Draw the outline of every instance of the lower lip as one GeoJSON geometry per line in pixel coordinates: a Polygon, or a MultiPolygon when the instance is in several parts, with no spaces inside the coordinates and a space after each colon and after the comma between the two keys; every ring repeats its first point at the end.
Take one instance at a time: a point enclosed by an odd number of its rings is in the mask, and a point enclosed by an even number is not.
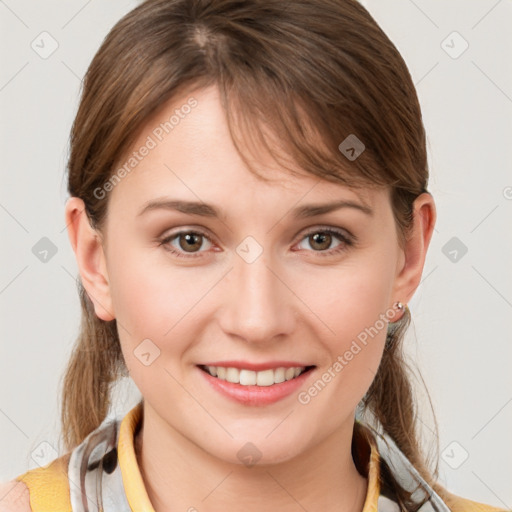
{"type": "Polygon", "coordinates": [[[313,368],[305,372],[293,379],[269,386],[260,386],[252,385],[246,386],[226,381],[212,376],[207,372],[198,367],[198,370],[215,390],[227,397],[245,405],[266,405],[274,403],[288,396],[297,391],[314,370],[313,368]]]}

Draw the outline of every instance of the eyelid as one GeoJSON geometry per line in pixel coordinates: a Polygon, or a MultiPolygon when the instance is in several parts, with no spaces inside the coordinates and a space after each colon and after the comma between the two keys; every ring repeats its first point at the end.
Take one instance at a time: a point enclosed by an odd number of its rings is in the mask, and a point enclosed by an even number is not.
{"type": "Polygon", "coordinates": [[[325,225],[317,225],[319,226],[314,226],[310,229],[306,229],[306,230],[302,236],[301,240],[305,237],[309,236],[318,232],[331,232],[355,242],[356,237],[346,230],[346,229],[333,226],[325,225]]]}
{"type": "Polygon", "coordinates": [[[187,225],[183,226],[178,226],[174,228],[168,228],[160,235],[156,239],[160,241],[169,238],[173,238],[181,234],[187,234],[191,233],[198,234],[203,236],[213,243],[219,245],[216,240],[216,237],[206,228],[202,226],[187,225]]]}

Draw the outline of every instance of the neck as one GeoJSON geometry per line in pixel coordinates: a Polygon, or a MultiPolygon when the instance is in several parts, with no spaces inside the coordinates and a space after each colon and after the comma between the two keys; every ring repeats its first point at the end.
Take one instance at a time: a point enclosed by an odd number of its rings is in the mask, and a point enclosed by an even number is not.
{"type": "Polygon", "coordinates": [[[283,463],[248,467],[223,461],[206,452],[163,421],[145,402],[142,426],[135,438],[135,449],[140,470],[150,500],[156,512],[172,510],[219,512],[235,508],[251,512],[278,509],[282,512],[295,512],[301,508],[310,512],[351,512],[363,510],[367,491],[367,479],[358,472],[351,454],[353,422],[345,425],[318,445],[294,458],[283,463]]]}

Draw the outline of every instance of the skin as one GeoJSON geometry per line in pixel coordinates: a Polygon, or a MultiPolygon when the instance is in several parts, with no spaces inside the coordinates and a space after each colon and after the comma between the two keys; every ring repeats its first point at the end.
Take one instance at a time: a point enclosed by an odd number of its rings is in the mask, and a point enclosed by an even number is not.
{"type": "MultiPolygon", "coordinates": [[[[397,301],[408,303],[419,284],[436,217],[434,200],[426,193],[415,199],[413,232],[404,249],[400,249],[388,189],[353,190],[302,172],[296,177],[278,167],[267,155],[258,155],[258,171],[273,180],[267,184],[248,170],[233,146],[215,87],[193,93],[199,104],[110,192],[107,221],[103,233],[91,229],[79,198],[70,198],[65,206],[68,231],[83,283],[100,319],[118,321],[122,350],[129,372],[145,399],[143,426],[136,439],[137,456],[148,494],[156,511],[179,510],[219,511],[232,509],[298,511],[302,505],[307,511],[363,510],[368,481],[357,472],[350,452],[355,409],[372,382],[382,356],[386,332],[384,328],[306,405],[299,404],[296,393],[268,406],[241,405],[221,395],[209,386],[195,365],[211,361],[239,359],[252,361],[293,360],[317,366],[299,391],[307,390],[347,349],[360,332],[371,325],[397,301]],[[136,216],[146,202],[161,196],[213,204],[224,213],[219,220],[162,209],[136,216]],[[339,198],[369,204],[375,213],[371,216],[350,207],[311,218],[295,219],[290,212],[295,206],[328,202],[339,198]],[[205,233],[188,255],[183,237],[166,243],[186,256],[174,256],[157,240],[181,230],[205,233]],[[319,245],[310,236],[327,227],[337,228],[358,238],[352,247],[335,237],[319,245]],[[246,262],[235,250],[247,236],[252,236],[264,251],[253,263],[246,262]],[[133,352],[148,337],[160,349],[160,356],[146,367],[133,352]],[[263,455],[255,466],[245,467],[236,454],[250,440],[263,455]]],[[[149,120],[132,148],[139,149],[156,126],[187,100],[185,96],[167,104],[149,120]]]]}

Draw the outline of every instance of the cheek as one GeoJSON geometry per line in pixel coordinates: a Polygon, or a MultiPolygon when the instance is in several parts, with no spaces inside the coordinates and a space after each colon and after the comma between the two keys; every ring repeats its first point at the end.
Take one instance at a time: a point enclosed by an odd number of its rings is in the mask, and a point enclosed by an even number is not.
{"type": "Polygon", "coordinates": [[[337,353],[344,352],[352,339],[364,339],[366,332],[371,331],[376,338],[385,338],[387,324],[381,318],[390,306],[390,296],[392,288],[392,279],[385,279],[391,274],[392,262],[381,259],[377,262],[369,255],[356,262],[351,262],[329,270],[322,268],[308,273],[308,277],[297,281],[298,285],[298,294],[305,301],[324,327],[324,331],[328,333],[324,338],[332,338],[331,348],[337,353]],[[317,290],[312,295],[311,290],[317,290]]]}
{"type": "Polygon", "coordinates": [[[162,249],[155,248],[146,250],[131,249],[112,254],[112,261],[121,261],[123,265],[116,265],[109,274],[113,305],[117,322],[120,326],[118,330],[124,350],[128,356],[145,339],[151,339],[162,352],[176,355],[184,351],[188,343],[186,333],[191,331],[196,323],[200,308],[197,307],[219,277],[209,272],[199,272],[191,267],[178,268],[167,261],[162,249]]]}
{"type": "MultiPolygon", "coordinates": [[[[308,305],[319,319],[316,323],[319,327],[317,337],[328,355],[324,367],[326,371],[319,376],[318,389],[329,388],[318,401],[315,397],[318,407],[332,407],[332,403],[336,403],[337,413],[353,409],[371,385],[380,364],[386,338],[388,322],[385,314],[391,304],[394,262],[392,258],[392,251],[382,252],[369,251],[358,258],[354,257],[335,269],[327,270],[323,267],[314,273],[309,273],[307,279],[300,281],[300,297],[309,297],[308,305]],[[308,290],[316,289],[318,293],[305,295],[308,290]]],[[[317,390],[312,389],[313,396],[317,390]]]]}
{"type": "Polygon", "coordinates": [[[181,329],[187,324],[187,310],[192,298],[187,296],[188,287],[186,281],[175,276],[166,279],[164,272],[157,267],[132,261],[125,257],[122,269],[118,269],[111,281],[113,292],[113,300],[122,352],[127,367],[131,377],[144,397],[154,400],[161,390],[166,389],[165,397],[179,396],[179,389],[174,389],[173,381],[168,372],[181,381],[179,363],[190,341],[181,329]]]}
{"type": "Polygon", "coordinates": [[[362,280],[352,272],[344,281],[344,289],[330,290],[335,300],[330,303],[318,303],[322,320],[333,332],[327,332],[325,328],[320,328],[323,334],[317,336],[327,355],[316,380],[307,388],[303,389],[298,397],[299,403],[307,407],[308,415],[327,418],[324,427],[329,431],[336,428],[345,419],[348,412],[354,410],[369,388],[378,370],[384,348],[388,324],[385,318],[387,291],[375,288],[379,280],[362,280]]]}

